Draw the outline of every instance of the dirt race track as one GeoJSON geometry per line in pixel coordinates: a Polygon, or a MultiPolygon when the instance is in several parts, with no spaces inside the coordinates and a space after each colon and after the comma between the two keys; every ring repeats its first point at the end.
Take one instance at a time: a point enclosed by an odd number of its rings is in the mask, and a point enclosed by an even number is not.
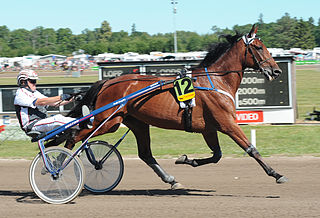
{"type": "Polygon", "coordinates": [[[73,202],[63,205],[51,205],[40,201],[30,188],[28,180],[28,172],[30,161],[22,160],[0,160],[0,217],[111,217],[226,217],[320,217],[320,158],[312,157],[276,157],[266,158],[267,162],[280,173],[284,174],[291,180],[285,184],[276,184],[274,179],[267,176],[259,165],[252,159],[248,157],[242,158],[224,158],[216,165],[210,165],[194,168],[188,166],[174,165],[174,160],[159,160],[160,164],[181,183],[185,186],[186,190],[171,191],[168,185],[163,183],[142,161],[135,159],[125,159],[125,174],[120,184],[112,192],[96,195],[84,190],[73,202]]]}

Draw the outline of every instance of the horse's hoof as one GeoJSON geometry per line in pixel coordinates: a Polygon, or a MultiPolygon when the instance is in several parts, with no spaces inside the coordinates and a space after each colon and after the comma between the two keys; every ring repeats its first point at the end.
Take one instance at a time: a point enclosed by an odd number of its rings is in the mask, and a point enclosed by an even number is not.
{"type": "Polygon", "coordinates": [[[183,154],[185,155],[183,155],[176,160],[175,163],[176,164],[185,164],[186,160],[188,159],[187,156],[188,155],[183,154]]]}
{"type": "Polygon", "coordinates": [[[275,181],[279,184],[284,183],[288,181],[288,178],[284,176],[281,177],[275,181]]]}
{"type": "Polygon", "coordinates": [[[171,189],[174,190],[179,190],[184,189],[184,186],[181,184],[177,182],[175,182],[175,183],[171,185],[171,189]]]}

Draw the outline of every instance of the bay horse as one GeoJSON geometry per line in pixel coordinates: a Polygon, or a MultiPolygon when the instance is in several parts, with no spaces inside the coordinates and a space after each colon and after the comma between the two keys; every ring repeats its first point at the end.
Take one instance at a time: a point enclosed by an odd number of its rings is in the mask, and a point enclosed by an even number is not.
{"type": "MultiPolygon", "coordinates": [[[[227,41],[218,44],[210,51],[199,65],[192,69],[192,78],[196,79],[193,86],[205,88],[195,90],[195,105],[192,109],[192,132],[201,133],[208,146],[213,152],[213,156],[208,158],[190,160],[185,154],[175,162],[178,164],[188,164],[195,167],[210,163],[217,163],[222,157],[217,131],[227,134],[246,152],[257,161],[268,175],[274,177],[277,183],[283,183],[287,181],[286,177],[277,173],[264,161],[258,151],[249,141],[242,130],[236,122],[236,111],[234,99],[246,68],[252,68],[263,73],[268,80],[276,79],[282,72],[260,39],[256,37],[257,29],[253,24],[251,31],[242,37],[238,33],[234,36],[229,35],[225,37],[227,41]]],[[[122,108],[113,115],[111,119],[96,132],[94,136],[115,132],[122,122],[134,133],[137,143],[138,155],[165,183],[170,183],[173,190],[184,187],[174,179],[174,177],[165,172],[152,155],[150,144],[150,125],[167,129],[184,130],[183,112],[176,99],[172,84],[167,84],[156,90],[131,100],[122,108]]],[[[87,105],[96,109],[101,107],[160,80],[166,81],[172,79],[171,77],[162,77],[134,74],[128,74],[106,81],[99,81],[90,88],[86,95],[76,108],[87,105]]],[[[73,144],[88,136],[95,128],[114,112],[117,108],[112,108],[95,116],[92,129],[82,129],[69,144],[65,145],[71,149],[73,144]]],[[[69,114],[75,116],[80,116],[73,109],[69,114]]]]}

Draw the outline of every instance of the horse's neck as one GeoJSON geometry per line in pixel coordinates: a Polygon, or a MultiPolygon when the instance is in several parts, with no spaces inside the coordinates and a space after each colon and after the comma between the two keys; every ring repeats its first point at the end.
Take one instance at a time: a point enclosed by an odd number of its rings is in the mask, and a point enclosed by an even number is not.
{"type": "MultiPolygon", "coordinates": [[[[243,68],[242,51],[243,47],[239,48],[236,44],[220,58],[211,66],[208,69],[208,71],[213,72],[226,72],[223,76],[219,77],[219,80],[221,80],[223,84],[226,84],[229,90],[225,90],[230,92],[230,94],[235,95],[235,94],[239,87],[243,76],[243,68]]],[[[214,79],[213,80],[217,77],[214,76],[210,78],[214,79]]]]}

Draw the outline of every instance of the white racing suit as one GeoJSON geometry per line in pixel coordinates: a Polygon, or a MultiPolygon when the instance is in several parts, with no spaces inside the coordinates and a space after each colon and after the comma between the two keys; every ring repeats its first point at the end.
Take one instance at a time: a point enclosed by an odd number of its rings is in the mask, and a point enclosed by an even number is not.
{"type": "Polygon", "coordinates": [[[18,119],[21,127],[26,133],[32,130],[42,132],[47,132],[72,121],[76,118],[66,117],[59,114],[49,117],[48,117],[47,113],[46,106],[36,106],[35,103],[38,98],[46,98],[46,96],[42,94],[38,91],[31,91],[29,88],[23,87],[17,90],[14,102],[16,113],[18,119]]]}

